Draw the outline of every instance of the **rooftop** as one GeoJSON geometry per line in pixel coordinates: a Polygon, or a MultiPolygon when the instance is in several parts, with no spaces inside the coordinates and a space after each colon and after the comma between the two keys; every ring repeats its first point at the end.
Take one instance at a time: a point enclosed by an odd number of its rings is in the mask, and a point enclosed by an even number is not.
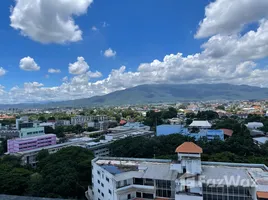
{"type": "Polygon", "coordinates": [[[212,125],[207,121],[199,121],[195,120],[188,126],[191,127],[211,127],[212,125]]]}
{"type": "Polygon", "coordinates": [[[219,129],[222,130],[224,133],[224,135],[229,136],[231,137],[233,133],[233,130],[229,129],[219,129]]]}
{"type": "Polygon", "coordinates": [[[257,192],[257,197],[260,199],[268,199],[268,192],[257,192]]]}
{"type": "Polygon", "coordinates": [[[184,142],[184,143],[177,147],[175,151],[177,153],[193,153],[198,154],[203,153],[203,152],[202,148],[195,144],[196,143],[190,142],[184,142]]]}

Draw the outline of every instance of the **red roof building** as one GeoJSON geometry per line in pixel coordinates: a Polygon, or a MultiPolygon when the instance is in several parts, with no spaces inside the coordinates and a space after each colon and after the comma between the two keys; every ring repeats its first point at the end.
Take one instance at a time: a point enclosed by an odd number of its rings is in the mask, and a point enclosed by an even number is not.
{"type": "Polygon", "coordinates": [[[195,144],[196,143],[190,142],[184,142],[184,143],[177,147],[175,151],[177,153],[188,153],[199,154],[203,153],[203,152],[202,148],[195,144]]]}

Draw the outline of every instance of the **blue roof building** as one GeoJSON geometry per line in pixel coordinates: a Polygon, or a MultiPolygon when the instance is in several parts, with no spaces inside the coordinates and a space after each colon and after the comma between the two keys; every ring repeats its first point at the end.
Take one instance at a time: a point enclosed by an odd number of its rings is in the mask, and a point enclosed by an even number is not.
{"type": "Polygon", "coordinates": [[[167,125],[161,125],[157,126],[156,133],[157,136],[166,135],[168,135],[178,133],[185,135],[188,133],[188,129],[183,127],[182,125],[171,125],[165,124],[167,125]]]}
{"type": "Polygon", "coordinates": [[[186,136],[193,137],[197,140],[204,137],[208,139],[209,140],[217,139],[224,140],[224,132],[223,130],[205,129],[200,129],[199,132],[195,133],[191,133],[188,128],[183,127],[185,126],[179,125],[159,125],[158,127],[157,125],[156,134],[157,136],[175,134],[181,134],[186,136]]]}

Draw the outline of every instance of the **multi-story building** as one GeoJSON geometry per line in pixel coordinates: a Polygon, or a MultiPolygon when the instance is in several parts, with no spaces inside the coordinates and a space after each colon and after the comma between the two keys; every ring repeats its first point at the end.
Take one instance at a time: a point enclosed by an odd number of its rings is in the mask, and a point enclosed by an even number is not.
{"type": "Polygon", "coordinates": [[[55,126],[70,126],[71,124],[70,120],[57,120],[55,124],[55,126]]]}
{"type": "Polygon", "coordinates": [[[48,134],[44,135],[25,138],[23,138],[9,139],[7,142],[7,148],[9,153],[13,153],[25,151],[39,148],[56,144],[56,135],[54,134],[48,134]]]}
{"type": "Polygon", "coordinates": [[[268,169],[265,165],[259,164],[245,164],[229,163],[207,162],[201,162],[201,157],[202,149],[198,146],[191,142],[186,142],[176,148],[177,160],[144,159],[126,158],[99,157],[92,160],[92,184],[86,193],[87,198],[93,200],[146,200],[150,199],[159,200],[259,200],[268,199],[268,169]]]}
{"type": "Polygon", "coordinates": [[[102,115],[93,116],[89,116],[77,115],[79,116],[72,117],[71,120],[71,124],[74,125],[80,124],[81,125],[87,124],[88,122],[92,122],[107,121],[109,119],[108,116],[102,115]]]}
{"type": "Polygon", "coordinates": [[[55,153],[61,149],[64,148],[72,146],[76,146],[77,144],[77,142],[67,142],[65,143],[52,145],[38,148],[24,151],[18,152],[11,154],[17,156],[21,158],[21,164],[24,165],[30,165],[34,167],[36,166],[37,162],[36,158],[39,152],[40,151],[44,149],[48,151],[49,154],[55,153]]]}
{"type": "Polygon", "coordinates": [[[31,137],[44,135],[45,134],[44,129],[44,127],[33,126],[35,127],[27,128],[21,128],[19,132],[20,132],[20,133],[19,137],[22,138],[26,138],[31,137]]]}

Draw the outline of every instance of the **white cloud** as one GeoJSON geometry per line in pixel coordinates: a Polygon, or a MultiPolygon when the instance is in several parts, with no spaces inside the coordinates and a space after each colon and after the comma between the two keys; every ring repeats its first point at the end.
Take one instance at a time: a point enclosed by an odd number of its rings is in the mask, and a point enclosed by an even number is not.
{"type": "Polygon", "coordinates": [[[0,67],[0,77],[5,75],[7,72],[3,67],[0,67]]]}
{"type": "MultiPolygon", "coordinates": [[[[69,73],[76,75],[71,78],[64,77],[61,85],[50,87],[46,87],[42,84],[37,82],[27,83],[22,87],[13,87],[10,91],[6,91],[4,87],[0,87],[0,101],[4,103],[13,103],[39,101],[52,101],[74,99],[90,97],[109,93],[115,91],[143,84],[160,83],[221,83],[246,84],[256,86],[268,87],[267,76],[268,78],[268,67],[260,65],[258,61],[262,59],[266,59],[268,55],[268,19],[261,17],[258,20],[258,26],[257,30],[250,30],[243,34],[239,32],[243,26],[255,20],[240,20],[234,29],[228,28],[229,24],[225,27],[227,31],[217,27],[225,26],[222,20],[212,20],[211,15],[207,13],[205,17],[213,21],[216,32],[211,33],[213,36],[206,41],[202,46],[202,51],[198,53],[190,55],[184,55],[180,52],[175,54],[166,55],[161,59],[143,63],[138,66],[136,71],[128,71],[125,65],[117,69],[113,69],[107,77],[96,81],[90,80],[93,78],[99,78],[102,76],[101,72],[91,72],[87,63],[83,57],[78,57],[76,62],[69,64],[69,73]]],[[[249,8],[241,4],[244,9],[244,13],[249,13],[262,12],[262,9],[252,6],[249,8]]],[[[203,37],[205,33],[202,27],[207,20],[203,20],[200,28],[203,37]]],[[[254,0],[242,0],[246,3],[250,3],[254,0]]],[[[260,0],[260,5],[264,7],[264,1],[260,0]]],[[[117,54],[111,48],[109,53],[117,54]]],[[[216,2],[225,2],[222,0],[216,0],[216,2]]],[[[237,2],[233,2],[235,6],[237,2]]],[[[223,10],[227,9],[223,6],[223,10]]]]}
{"type": "Polygon", "coordinates": [[[205,18],[200,22],[200,26],[197,32],[196,37],[201,38],[212,36],[218,34],[227,34],[238,33],[246,24],[259,21],[259,20],[268,16],[268,0],[232,0],[216,0],[215,2],[211,2],[205,9],[205,18]]]}
{"type": "Polygon", "coordinates": [[[94,72],[88,71],[90,72],[87,72],[88,77],[91,78],[98,78],[102,77],[102,73],[98,71],[94,72]]]}
{"type": "Polygon", "coordinates": [[[67,82],[68,81],[68,77],[66,76],[62,78],[63,83],[64,82],[67,82]]]}
{"type": "Polygon", "coordinates": [[[82,15],[86,13],[88,8],[94,0],[16,0],[16,4],[11,13],[10,19],[11,21],[11,26],[15,29],[20,31],[22,35],[30,38],[35,41],[43,43],[57,43],[76,42],[82,39],[82,32],[77,24],[76,26],[73,16],[78,16],[82,15]]]}
{"type": "Polygon", "coordinates": [[[20,60],[20,66],[19,66],[22,70],[29,71],[36,71],[40,70],[40,66],[38,66],[36,62],[35,63],[34,59],[28,56],[29,57],[25,57],[20,60]]]}
{"type": "Polygon", "coordinates": [[[98,31],[98,28],[95,26],[94,26],[90,29],[93,31],[98,31]]]}
{"type": "Polygon", "coordinates": [[[71,74],[78,75],[86,73],[89,69],[89,66],[83,57],[78,57],[77,60],[77,62],[71,63],[69,65],[69,73],[71,74]]]}
{"type": "Polygon", "coordinates": [[[49,70],[48,68],[48,73],[61,73],[61,70],[60,69],[56,69],[50,68],[49,70]]]}
{"type": "Polygon", "coordinates": [[[45,77],[46,78],[48,79],[50,77],[49,74],[46,74],[45,77]]]}
{"type": "Polygon", "coordinates": [[[109,47],[106,51],[105,49],[104,56],[108,58],[111,57],[115,57],[116,55],[116,51],[114,51],[110,48],[109,47]]]}

